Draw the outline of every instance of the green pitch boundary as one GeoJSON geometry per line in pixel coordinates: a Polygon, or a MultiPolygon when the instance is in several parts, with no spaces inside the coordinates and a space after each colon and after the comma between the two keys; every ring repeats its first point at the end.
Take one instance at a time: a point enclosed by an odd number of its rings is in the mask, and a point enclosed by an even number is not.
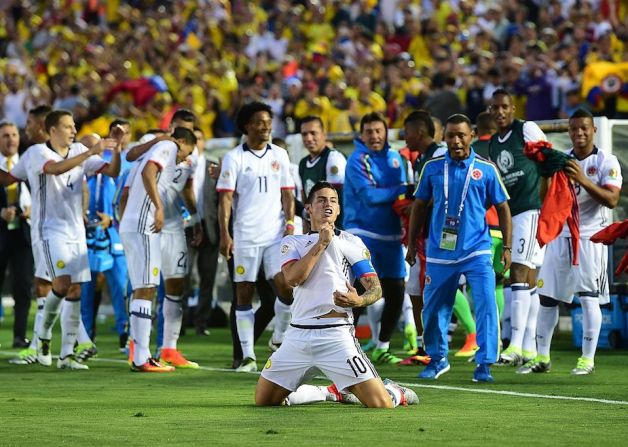
{"type": "MultiPolygon", "coordinates": [[[[527,393],[504,390],[499,390],[479,388],[471,388],[443,385],[436,385],[421,383],[405,383],[399,382],[401,385],[414,388],[424,388],[485,394],[490,394],[539,399],[547,399],[573,401],[596,403],[608,405],[628,405],[628,401],[614,400],[594,398],[554,395],[549,395],[533,393],[527,393]]],[[[126,360],[97,357],[89,360],[89,363],[101,362],[108,363],[115,363],[124,365],[128,364],[126,360]]],[[[199,366],[199,369],[212,372],[218,372],[235,373],[235,370],[227,368],[220,368],[203,366],[199,366]]],[[[14,357],[15,353],[8,351],[0,351],[0,356],[14,357]]],[[[259,375],[259,372],[249,372],[248,374],[259,375]]]]}

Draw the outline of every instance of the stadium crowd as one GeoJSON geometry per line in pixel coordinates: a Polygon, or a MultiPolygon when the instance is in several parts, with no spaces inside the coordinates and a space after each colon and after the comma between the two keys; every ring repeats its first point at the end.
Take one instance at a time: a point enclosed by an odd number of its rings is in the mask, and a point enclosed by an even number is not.
{"type": "MultiPolygon", "coordinates": [[[[177,368],[199,368],[176,347],[182,326],[184,278],[196,269],[202,295],[195,320],[197,333],[205,335],[218,252],[228,260],[234,288],[232,311],[233,367],[240,372],[258,370],[253,346],[274,314],[276,326],[268,344],[273,353],[258,384],[259,405],[347,399],[348,390],[369,407],[411,403],[412,391],[380,380],[370,364],[427,364],[419,378],[436,379],[449,370],[447,330],[453,312],[468,334],[459,356],[475,357],[474,382],[493,382],[490,364],[516,365],[518,374],[550,371],[549,352],[559,301],[570,301],[577,292],[584,310],[583,353],[571,374],[591,374],[601,321],[599,304],[608,299],[604,249],[585,239],[604,226],[619,197],[621,174],[616,158],[593,145],[593,112],[618,117],[628,112],[623,86],[583,87],[586,65],[601,62],[620,63],[625,59],[626,15],[619,2],[430,2],[366,1],[249,2],[67,2],[54,7],[15,1],[4,10],[0,47],[4,77],[0,126],[1,248],[6,253],[32,251],[30,281],[34,274],[38,308],[31,342],[26,337],[30,282],[14,283],[16,318],[14,348],[25,348],[11,362],[51,366],[51,331],[59,317],[62,331],[58,368],[87,369],[86,361],[95,354],[96,277],[105,272],[112,294],[120,345],[135,372],[169,372],[177,368]],[[566,219],[553,231],[546,265],[536,239],[542,196],[555,200],[559,186],[580,205],[579,224],[566,219]],[[555,155],[535,121],[569,117],[570,155],[555,155]],[[210,165],[202,150],[207,139],[243,135],[243,142],[227,153],[220,165],[210,165]],[[292,167],[280,139],[288,133],[300,133],[309,155],[292,167]],[[373,338],[364,350],[353,343],[352,325],[366,306],[373,338]],[[326,132],[355,133],[355,150],[347,159],[328,145],[326,132]],[[565,225],[580,240],[586,270],[559,263],[572,248],[565,225]],[[299,343],[310,346],[311,329],[324,332],[319,357],[295,359],[299,343]],[[335,382],[329,387],[300,388],[310,367],[320,367],[335,382]],[[391,336],[401,317],[409,358],[398,358],[390,348],[391,336]],[[323,356],[332,330],[346,342],[341,357],[323,356]],[[390,149],[387,131],[404,127],[407,148],[400,152],[390,149]],[[152,316],[159,315],[156,355],[151,353],[152,316]],[[10,249],[5,234],[18,234],[25,239],[10,249]],[[536,160],[524,158],[529,150],[546,151],[536,160]],[[262,304],[255,312],[251,303],[256,288],[262,304]],[[411,268],[408,285],[402,238],[411,268]],[[503,318],[502,334],[509,346],[501,346],[498,318],[503,318]],[[328,298],[316,293],[321,285],[331,287],[328,298]],[[466,294],[473,297],[476,324],[466,294]],[[128,277],[128,290],[117,280],[128,277]]],[[[12,272],[28,258],[13,261],[12,272]]]]}

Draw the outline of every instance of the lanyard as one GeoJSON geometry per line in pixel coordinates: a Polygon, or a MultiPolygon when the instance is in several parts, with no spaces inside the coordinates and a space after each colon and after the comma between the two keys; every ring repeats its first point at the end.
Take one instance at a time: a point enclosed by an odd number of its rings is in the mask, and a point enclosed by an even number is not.
{"type": "MultiPolygon", "coordinates": [[[[464,203],[468,190],[472,173],[474,166],[475,158],[471,163],[468,169],[463,189],[459,207],[458,218],[460,218],[464,208],[464,203]]],[[[444,183],[445,211],[445,216],[449,215],[448,214],[448,203],[449,193],[448,189],[449,183],[449,172],[448,168],[449,164],[446,160],[445,162],[444,169],[444,183]]]]}

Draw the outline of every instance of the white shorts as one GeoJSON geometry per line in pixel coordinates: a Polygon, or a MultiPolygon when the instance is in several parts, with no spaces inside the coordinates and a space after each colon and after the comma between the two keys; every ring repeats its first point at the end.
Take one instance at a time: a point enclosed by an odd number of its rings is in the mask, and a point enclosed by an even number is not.
{"type": "Polygon", "coordinates": [[[420,287],[420,262],[417,256],[414,264],[409,267],[409,275],[406,283],[405,290],[409,295],[414,296],[418,296],[422,295],[420,287]]]}
{"type": "Polygon", "coordinates": [[[290,391],[294,391],[302,384],[321,372],[325,375],[334,383],[340,391],[344,391],[349,387],[377,377],[377,372],[355,338],[353,325],[321,329],[302,329],[291,327],[286,331],[285,337],[280,347],[268,360],[261,374],[266,379],[290,391]]]}
{"type": "Polygon", "coordinates": [[[268,246],[262,247],[239,247],[236,242],[234,252],[234,282],[256,282],[260,268],[263,264],[266,279],[271,279],[281,271],[280,248],[280,240],[278,242],[268,246]]]}
{"type": "Polygon", "coordinates": [[[512,254],[511,258],[512,262],[524,265],[532,269],[535,269],[543,264],[543,260],[545,249],[540,247],[536,237],[540,210],[529,210],[512,217],[512,254]]]}
{"type": "Polygon", "coordinates": [[[183,278],[187,275],[188,257],[188,251],[185,233],[181,232],[177,233],[161,233],[161,246],[162,274],[164,279],[175,278],[183,278]]]}
{"type": "Polygon", "coordinates": [[[91,281],[91,275],[86,243],[77,243],[52,239],[50,240],[42,240],[43,254],[46,266],[46,276],[52,279],[66,275],[71,277],[71,282],[75,284],[91,281]]]}
{"type": "Polygon", "coordinates": [[[161,260],[161,235],[156,233],[146,234],[131,232],[122,232],[120,235],[124,248],[128,269],[129,279],[134,290],[141,288],[159,287],[160,282],[161,260]]]}
{"type": "Polygon", "coordinates": [[[48,270],[45,256],[43,246],[43,242],[40,240],[32,243],[32,251],[34,260],[35,268],[35,277],[41,279],[51,282],[52,279],[48,270]]]}
{"type": "Polygon", "coordinates": [[[600,304],[605,304],[609,302],[609,288],[607,270],[608,247],[604,245],[594,243],[587,239],[580,239],[579,254],[579,266],[572,266],[572,255],[571,238],[565,237],[560,237],[548,244],[544,263],[538,275],[537,285],[539,294],[567,303],[571,303],[576,293],[586,296],[599,297],[600,304]]]}

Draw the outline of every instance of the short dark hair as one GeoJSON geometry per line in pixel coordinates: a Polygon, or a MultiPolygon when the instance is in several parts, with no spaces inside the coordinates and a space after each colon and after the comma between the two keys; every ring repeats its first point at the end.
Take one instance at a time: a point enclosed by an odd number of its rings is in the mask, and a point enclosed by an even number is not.
{"type": "Polygon", "coordinates": [[[372,112],[363,116],[360,122],[360,133],[362,133],[365,125],[372,122],[382,122],[384,125],[387,134],[388,129],[387,125],[387,121],[385,117],[382,113],[378,112],[372,112]]]}
{"type": "Polygon", "coordinates": [[[16,127],[17,129],[17,125],[14,123],[10,121],[1,121],[0,124],[0,129],[1,129],[8,126],[16,127]]]}
{"type": "Polygon", "coordinates": [[[43,105],[40,105],[30,109],[28,113],[36,117],[45,117],[52,110],[50,106],[46,104],[41,104],[43,105]]]}
{"type": "Polygon", "coordinates": [[[193,131],[187,128],[183,127],[176,127],[173,132],[171,136],[176,140],[181,139],[187,144],[192,145],[196,145],[197,139],[193,131]]]}
{"type": "Polygon", "coordinates": [[[569,120],[580,118],[586,118],[590,119],[593,123],[594,116],[589,111],[583,108],[579,108],[573,112],[569,118],[569,120]]]}
{"type": "Polygon", "coordinates": [[[512,99],[511,95],[506,89],[502,88],[497,88],[492,94],[491,96],[493,99],[497,97],[498,96],[506,96],[510,99],[512,99]]]}
{"type": "Polygon", "coordinates": [[[195,124],[196,122],[196,117],[194,113],[190,110],[185,108],[181,108],[176,110],[172,117],[170,122],[171,124],[176,121],[191,122],[195,124]]]}
{"type": "Polygon", "coordinates": [[[471,120],[465,115],[463,114],[454,114],[450,116],[449,116],[446,121],[446,125],[449,124],[458,124],[467,123],[467,124],[471,130],[472,126],[471,120]]]}
{"type": "Polygon", "coordinates": [[[415,110],[408,115],[404,121],[404,125],[420,125],[424,127],[430,137],[434,139],[435,133],[435,126],[430,113],[424,110],[415,110]]]}
{"type": "Polygon", "coordinates": [[[110,123],[109,127],[109,131],[111,131],[115,126],[119,125],[121,126],[130,125],[130,122],[127,120],[123,118],[116,118],[110,123]]]}
{"type": "Polygon", "coordinates": [[[272,119],[273,115],[272,110],[269,105],[258,101],[256,101],[243,105],[238,111],[236,117],[236,125],[238,129],[241,133],[246,135],[247,133],[245,128],[255,113],[262,112],[267,112],[272,119]]]}
{"type": "Polygon", "coordinates": [[[322,119],[318,116],[314,115],[309,115],[301,119],[300,123],[300,127],[307,123],[314,122],[318,122],[322,130],[324,131],[325,129],[322,119]]]}
{"type": "Polygon", "coordinates": [[[50,129],[58,124],[60,120],[63,116],[68,116],[73,117],[71,111],[63,109],[56,109],[58,110],[53,110],[49,112],[46,116],[45,121],[45,129],[47,133],[50,133],[50,129]]]}
{"type": "Polygon", "coordinates": [[[492,116],[489,112],[481,112],[476,119],[476,126],[479,133],[488,132],[491,127],[496,128],[497,126],[492,116]]]}
{"type": "Polygon", "coordinates": [[[311,189],[306,199],[306,204],[311,204],[317,191],[324,189],[330,189],[334,190],[338,195],[338,192],[336,188],[330,183],[326,181],[318,181],[311,189]]]}

